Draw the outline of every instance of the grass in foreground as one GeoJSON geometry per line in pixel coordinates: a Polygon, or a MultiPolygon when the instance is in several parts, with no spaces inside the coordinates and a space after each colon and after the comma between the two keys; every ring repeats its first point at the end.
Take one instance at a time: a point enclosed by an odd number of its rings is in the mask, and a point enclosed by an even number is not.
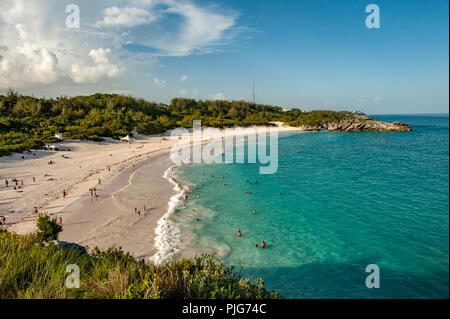
{"type": "Polygon", "coordinates": [[[235,267],[227,267],[218,260],[206,255],[197,256],[192,259],[175,260],[163,265],[146,264],[142,261],[136,261],[131,255],[123,253],[120,249],[112,248],[105,251],[96,250],[91,254],[82,255],[73,249],[61,247],[51,244],[47,246],[42,244],[42,237],[38,235],[18,235],[0,230],[0,298],[117,298],[132,299],[136,298],[157,299],[175,298],[179,299],[198,298],[226,298],[241,299],[280,298],[281,296],[275,291],[270,292],[264,289],[262,279],[257,279],[255,285],[248,279],[241,277],[241,271],[235,271],[235,267]],[[80,270],[80,287],[69,289],[65,284],[67,276],[66,267],[71,264],[76,264],[80,270]]]}

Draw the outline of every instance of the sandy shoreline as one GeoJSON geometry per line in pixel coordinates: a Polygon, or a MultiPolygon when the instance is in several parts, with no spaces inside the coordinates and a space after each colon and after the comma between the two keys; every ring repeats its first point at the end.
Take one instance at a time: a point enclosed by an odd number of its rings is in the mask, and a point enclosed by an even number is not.
{"type": "MultiPolygon", "coordinates": [[[[162,218],[172,208],[173,196],[178,193],[168,178],[164,174],[168,168],[174,165],[169,158],[171,149],[178,141],[154,136],[146,137],[138,136],[132,144],[122,143],[110,139],[104,142],[68,141],[57,143],[58,147],[72,151],[35,151],[30,154],[17,154],[0,158],[0,176],[2,183],[0,187],[0,215],[7,217],[7,230],[22,234],[36,231],[33,213],[35,205],[40,212],[47,212],[63,219],[64,230],[60,235],[61,240],[78,243],[89,248],[98,247],[103,250],[113,246],[121,247],[138,259],[150,257],[159,252],[154,243],[162,218]],[[18,190],[13,189],[12,177],[24,181],[24,186],[18,190]],[[91,198],[89,190],[95,186],[100,194],[98,199],[91,198]],[[132,195],[143,190],[147,192],[136,198],[132,195]],[[63,189],[69,192],[67,199],[62,196],[63,189]],[[140,217],[133,212],[135,207],[141,211],[140,217]],[[10,183],[7,189],[4,183],[6,178],[10,183]],[[54,160],[55,164],[50,165],[49,162],[54,160]],[[143,212],[146,205],[148,210],[143,212]]],[[[300,131],[294,128],[280,127],[279,132],[300,131]]]]}

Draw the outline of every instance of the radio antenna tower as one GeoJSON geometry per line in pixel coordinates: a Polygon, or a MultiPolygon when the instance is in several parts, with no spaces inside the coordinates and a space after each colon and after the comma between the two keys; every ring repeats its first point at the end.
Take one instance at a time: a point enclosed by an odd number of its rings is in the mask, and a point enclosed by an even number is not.
{"type": "Polygon", "coordinates": [[[254,80],[253,83],[253,98],[252,101],[254,105],[255,103],[255,89],[254,80]]]}

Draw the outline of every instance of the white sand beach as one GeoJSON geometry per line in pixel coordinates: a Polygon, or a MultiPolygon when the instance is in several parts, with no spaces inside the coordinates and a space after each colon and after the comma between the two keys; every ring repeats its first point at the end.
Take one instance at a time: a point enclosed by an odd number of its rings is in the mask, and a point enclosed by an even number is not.
{"type": "MultiPolygon", "coordinates": [[[[61,240],[78,243],[89,248],[98,247],[103,250],[113,246],[120,247],[137,258],[145,258],[153,255],[158,251],[155,247],[155,230],[159,221],[168,210],[170,198],[176,193],[168,179],[163,177],[165,171],[174,164],[169,159],[171,147],[178,141],[158,136],[137,136],[133,143],[120,142],[109,139],[103,142],[81,141],[64,141],[55,145],[66,151],[53,151],[37,150],[30,153],[16,154],[0,158],[0,214],[6,217],[8,231],[23,234],[36,231],[36,220],[34,214],[34,206],[40,213],[47,212],[63,220],[63,231],[60,235],[61,240]],[[145,188],[147,201],[133,200],[133,187],[145,188]],[[98,198],[91,197],[89,189],[97,188],[98,198]],[[146,165],[145,180],[140,177],[140,169],[146,165]],[[22,187],[14,190],[15,183],[10,181],[14,178],[19,180],[18,185],[22,187]],[[135,206],[142,213],[139,217],[134,211],[135,206]],[[67,198],[62,195],[64,190],[68,192],[67,198]],[[5,179],[9,180],[9,188],[5,184],[5,179]]],[[[296,128],[285,127],[279,123],[279,132],[300,131],[296,128]]]]}

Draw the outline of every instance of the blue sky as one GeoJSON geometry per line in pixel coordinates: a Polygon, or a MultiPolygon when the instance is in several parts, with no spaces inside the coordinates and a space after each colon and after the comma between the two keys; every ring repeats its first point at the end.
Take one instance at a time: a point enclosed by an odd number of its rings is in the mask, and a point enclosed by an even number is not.
{"type": "Polygon", "coordinates": [[[44,96],[87,94],[98,92],[115,92],[167,103],[174,97],[181,96],[199,99],[252,99],[252,81],[256,82],[256,102],[307,109],[357,109],[372,114],[405,113],[447,113],[449,104],[448,87],[449,83],[448,1],[435,0],[427,1],[294,0],[290,1],[245,0],[209,1],[159,0],[40,1],[4,0],[0,6],[0,60],[0,91],[13,87],[23,93],[44,96]],[[380,7],[381,29],[367,29],[365,7],[372,2],[380,7]],[[65,6],[70,3],[78,4],[80,9],[80,29],[67,29],[65,6]]]}

